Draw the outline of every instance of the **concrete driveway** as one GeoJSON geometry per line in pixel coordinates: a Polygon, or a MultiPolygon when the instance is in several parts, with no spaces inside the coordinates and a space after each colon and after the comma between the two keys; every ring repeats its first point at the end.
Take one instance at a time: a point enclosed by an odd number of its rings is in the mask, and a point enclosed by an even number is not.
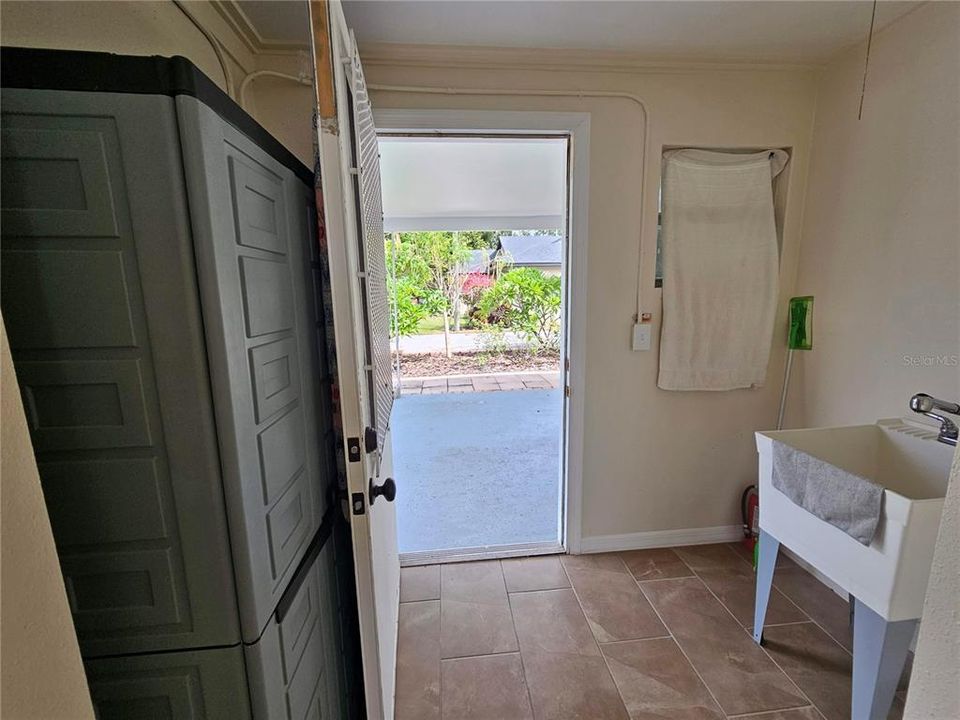
{"type": "MultiPolygon", "coordinates": [[[[399,349],[401,354],[421,354],[439,352],[446,352],[443,332],[400,337],[399,349]]],[[[451,352],[472,352],[482,350],[481,333],[474,331],[450,332],[451,352]]],[[[504,344],[510,348],[522,348],[526,346],[524,339],[516,333],[506,331],[504,335],[504,344]]],[[[396,347],[396,340],[391,338],[391,348],[396,347]]]]}
{"type": "Polygon", "coordinates": [[[397,484],[397,510],[399,549],[401,553],[522,543],[557,541],[562,399],[559,389],[532,389],[472,394],[446,394],[400,397],[394,404],[392,419],[394,474],[397,484]]]}

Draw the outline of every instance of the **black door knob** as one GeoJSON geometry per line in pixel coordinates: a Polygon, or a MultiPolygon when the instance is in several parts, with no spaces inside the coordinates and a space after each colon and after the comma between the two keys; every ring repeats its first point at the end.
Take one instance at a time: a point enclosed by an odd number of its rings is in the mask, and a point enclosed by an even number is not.
{"type": "Polygon", "coordinates": [[[396,484],[392,478],[385,479],[383,483],[379,485],[375,484],[372,477],[369,482],[369,505],[373,505],[377,497],[382,496],[389,502],[394,501],[396,494],[396,484]]]}

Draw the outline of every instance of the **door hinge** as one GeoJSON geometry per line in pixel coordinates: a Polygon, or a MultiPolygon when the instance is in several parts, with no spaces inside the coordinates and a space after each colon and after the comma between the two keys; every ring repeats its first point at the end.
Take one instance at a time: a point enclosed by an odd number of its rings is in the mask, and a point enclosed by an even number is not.
{"type": "Polygon", "coordinates": [[[357,437],[348,437],[347,442],[348,458],[349,462],[359,462],[361,458],[361,454],[360,439],[357,437]]]}
{"type": "Polygon", "coordinates": [[[366,427],[364,433],[364,444],[366,452],[370,453],[378,449],[378,435],[376,429],[371,427],[366,427]]]}
{"type": "Polygon", "coordinates": [[[564,393],[565,397],[571,397],[572,391],[570,386],[565,384],[564,389],[564,393]]]}
{"type": "Polygon", "coordinates": [[[361,493],[352,493],[351,497],[352,515],[361,515],[365,514],[365,500],[364,493],[360,492],[361,493]]]}

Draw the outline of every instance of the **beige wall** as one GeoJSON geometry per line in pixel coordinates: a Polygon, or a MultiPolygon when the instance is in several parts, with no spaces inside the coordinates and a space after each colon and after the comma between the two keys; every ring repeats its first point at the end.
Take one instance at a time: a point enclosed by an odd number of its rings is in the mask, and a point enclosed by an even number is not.
{"type": "MultiPolygon", "coordinates": [[[[217,84],[237,100],[244,77],[257,71],[272,70],[296,76],[303,65],[294,47],[287,51],[262,51],[252,45],[208,2],[185,1],[181,3],[186,12],[170,0],[69,1],[4,0],[0,9],[0,41],[3,45],[98,51],[138,55],[183,55],[192,61],[217,84]],[[220,43],[226,74],[211,43],[189,18],[187,12],[220,43]]],[[[313,90],[292,80],[260,76],[248,83],[245,108],[309,167],[313,164],[311,125],[313,90]]]]}
{"type": "Polygon", "coordinates": [[[0,458],[0,561],[0,717],[21,720],[80,720],[94,716],[45,505],[5,331],[0,320],[0,447],[2,451],[0,458]]]}
{"type": "MultiPolygon", "coordinates": [[[[817,114],[797,286],[798,293],[815,295],[814,350],[798,355],[788,417],[793,426],[869,422],[879,417],[910,415],[906,402],[913,393],[923,391],[952,400],[960,399],[960,165],[960,3],[933,3],[920,7],[880,33],[873,42],[863,120],[857,121],[864,48],[860,46],[836,59],[824,71],[817,98],[817,114]]],[[[960,619],[957,612],[960,593],[959,463],[955,461],[931,576],[905,714],[911,720],[939,720],[960,716],[960,619]]]]}
{"type": "Polygon", "coordinates": [[[856,120],[863,67],[863,47],[841,56],[824,71],[819,91],[797,290],[815,296],[813,351],[798,354],[788,416],[791,426],[870,422],[877,418],[910,414],[907,404],[911,395],[920,391],[950,399],[960,398],[960,131],[960,3],[930,3],[904,17],[874,38],[862,121],[856,120]]]}
{"type": "MultiPolygon", "coordinates": [[[[376,91],[372,100],[377,108],[451,108],[570,111],[591,113],[586,385],[573,391],[585,393],[583,538],[652,531],[729,526],[739,523],[739,498],[742,487],[756,480],[755,430],[775,425],[782,370],[785,313],[781,310],[766,388],[719,393],[662,391],[657,388],[658,346],[647,352],[630,351],[631,325],[636,306],[643,126],[636,104],[621,99],[571,98],[431,96],[376,91]]],[[[660,291],[654,289],[656,196],[663,146],[750,147],[793,147],[794,155],[789,170],[784,238],[782,298],[790,297],[798,243],[816,87],[815,72],[802,69],[750,68],[744,69],[642,68],[538,70],[518,66],[509,68],[457,67],[455,59],[397,60],[380,47],[364,58],[369,83],[447,87],[565,89],[630,92],[644,97],[650,111],[651,141],[645,168],[649,185],[643,231],[645,309],[654,312],[654,338],[659,334],[660,291]]],[[[486,60],[503,63],[511,53],[497,53],[486,60]]]]}

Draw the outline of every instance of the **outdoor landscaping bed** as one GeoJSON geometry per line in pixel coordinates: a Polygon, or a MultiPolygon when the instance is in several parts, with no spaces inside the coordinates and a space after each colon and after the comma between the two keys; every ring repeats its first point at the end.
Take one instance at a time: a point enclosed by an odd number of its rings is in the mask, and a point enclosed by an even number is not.
{"type": "Polygon", "coordinates": [[[509,351],[498,353],[477,351],[456,353],[449,359],[442,353],[416,354],[402,354],[400,362],[401,374],[405,378],[485,373],[495,373],[529,371],[559,371],[559,353],[554,351],[542,351],[535,354],[525,351],[509,351]]]}

